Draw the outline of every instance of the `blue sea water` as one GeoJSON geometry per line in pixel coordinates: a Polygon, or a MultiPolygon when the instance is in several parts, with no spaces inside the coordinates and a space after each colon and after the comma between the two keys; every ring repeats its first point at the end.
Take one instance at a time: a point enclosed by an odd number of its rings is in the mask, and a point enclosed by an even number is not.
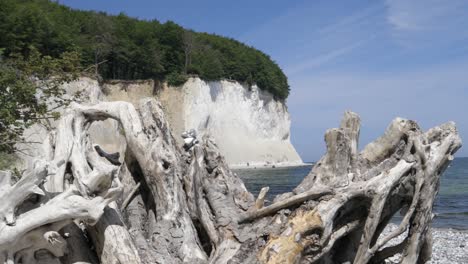
{"type": "MultiPolygon", "coordinates": [[[[434,208],[435,216],[433,223],[434,227],[452,228],[468,230],[468,158],[456,158],[447,169],[442,177],[439,193],[436,200],[434,208]]],[[[257,195],[261,188],[267,186],[271,187],[266,198],[270,201],[278,194],[290,191],[295,188],[309,172],[313,166],[304,166],[280,168],[242,169],[234,170],[244,181],[248,190],[257,195]]]]}

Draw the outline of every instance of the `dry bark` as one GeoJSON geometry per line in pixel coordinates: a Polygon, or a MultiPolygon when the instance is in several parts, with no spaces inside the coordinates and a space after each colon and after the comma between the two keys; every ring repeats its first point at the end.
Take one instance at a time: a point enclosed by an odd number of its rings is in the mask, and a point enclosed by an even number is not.
{"type": "Polygon", "coordinates": [[[440,176],[453,158],[453,154],[462,145],[454,124],[448,123],[423,133],[414,121],[397,118],[390,125],[384,135],[358,152],[360,120],[356,113],[346,112],[339,128],[326,131],[327,153],[315,165],[310,173],[292,192],[277,196],[271,205],[263,205],[268,188],[264,188],[257,199],[246,189],[241,179],[229,169],[215,142],[206,136],[199,140],[193,135],[189,145],[177,146],[159,103],[153,99],[142,99],[137,111],[132,104],[121,102],[104,102],[89,106],[73,104],[49,138],[46,150],[48,160],[38,162],[16,184],[11,184],[9,173],[2,173],[0,180],[0,197],[3,202],[0,206],[0,263],[42,263],[45,254],[48,263],[308,263],[380,263],[396,253],[402,253],[402,263],[423,263],[430,258],[431,237],[429,231],[432,218],[432,208],[438,188],[440,176]],[[114,118],[119,123],[127,143],[126,153],[120,162],[118,154],[110,154],[93,144],[87,135],[91,122],[114,118]],[[405,210],[405,215],[398,229],[384,238],[379,235],[398,210],[405,210]],[[405,231],[407,238],[400,245],[389,247],[388,242],[405,231]],[[92,251],[98,259],[90,257],[92,251]]]}

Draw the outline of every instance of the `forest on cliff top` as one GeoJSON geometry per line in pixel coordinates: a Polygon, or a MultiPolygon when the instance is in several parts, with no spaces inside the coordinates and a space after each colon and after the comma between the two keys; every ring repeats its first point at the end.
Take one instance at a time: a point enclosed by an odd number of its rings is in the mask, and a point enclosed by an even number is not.
{"type": "Polygon", "coordinates": [[[271,92],[277,99],[284,100],[290,94],[287,78],[280,68],[269,56],[258,50],[232,39],[212,34],[196,32],[169,21],[162,23],[155,19],[150,21],[132,18],[122,13],[118,15],[110,15],[100,12],[75,10],[48,0],[0,0],[0,50],[6,59],[16,54],[27,57],[32,49],[38,50],[43,56],[59,57],[65,52],[75,52],[79,54],[81,64],[85,67],[95,65],[96,71],[103,79],[153,79],[165,81],[172,85],[180,85],[191,75],[197,75],[205,80],[231,79],[248,84],[256,84],[262,89],[271,92]]]}

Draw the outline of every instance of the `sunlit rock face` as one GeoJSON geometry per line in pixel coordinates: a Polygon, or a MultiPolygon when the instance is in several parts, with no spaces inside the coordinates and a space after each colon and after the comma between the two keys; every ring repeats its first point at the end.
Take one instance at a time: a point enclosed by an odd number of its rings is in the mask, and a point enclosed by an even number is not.
{"type": "MultiPolygon", "coordinates": [[[[64,86],[70,94],[81,89],[86,96],[85,101],[92,104],[101,101],[126,101],[138,105],[139,99],[147,97],[155,97],[160,100],[171,126],[174,135],[182,147],[182,132],[192,129],[196,129],[199,139],[205,134],[210,134],[215,140],[230,165],[235,166],[260,166],[297,165],[303,162],[290,142],[290,116],[284,103],[273,99],[271,94],[255,86],[247,87],[232,81],[205,82],[198,78],[191,78],[181,87],[169,87],[151,80],[137,81],[112,81],[102,84],[88,78],[82,78],[64,86]]],[[[124,157],[125,141],[119,130],[117,122],[110,120],[94,123],[90,130],[90,134],[94,141],[109,152],[120,152],[124,157]]],[[[36,132],[36,127],[34,133],[39,142],[45,135],[45,131],[36,132]]]]}
{"type": "Polygon", "coordinates": [[[290,116],[284,103],[274,100],[271,94],[261,90],[256,86],[247,87],[232,81],[205,82],[198,78],[191,78],[181,87],[164,87],[157,92],[159,98],[166,110],[174,131],[178,134],[185,130],[194,129],[200,134],[210,134],[215,140],[230,165],[237,166],[246,166],[248,162],[250,166],[277,165],[288,165],[301,164],[302,160],[290,142],[290,116]]]}
{"type": "MultiPolygon", "coordinates": [[[[17,146],[21,151],[16,154],[19,156],[17,167],[21,168],[33,167],[32,166],[37,158],[43,158],[47,159],[54,154],[43,150],[45,149],[50,149],[44,144],[49,144],[47,139],[48,129],[54,128],[56,125],[58,120],[53,120],[51,119],[43,124],[35,124],[24,131],[24,137],[26,142],[35,142],[32,144],[29,143],[25,144],[18,144],[17,146]]],[[[81,100],[86,103],[93,104],[103,100],[103,95],[98,82],[92,79],[84,77],[72,82],[64,84],[63,87],[66,91],[64,98],[70,99],[76,92],[82,92],[81,100]]],[[[41,100],[47,100],[52,109],[55,106],[51,98],[40,97],[41,100]]],[[[62,112],[66,111],[66,107],[61,107],[54,110],[55,111],[62,112]]]]}

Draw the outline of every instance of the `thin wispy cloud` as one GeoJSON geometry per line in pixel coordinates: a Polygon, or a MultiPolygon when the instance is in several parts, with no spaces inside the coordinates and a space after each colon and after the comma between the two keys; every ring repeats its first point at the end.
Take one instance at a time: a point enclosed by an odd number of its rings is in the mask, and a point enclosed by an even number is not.
{"type": "MultiPolygon", "coordinates": [[[[244,41],[248,43],[256,42],[262,39],[268,38],[270,41],[272,34],[271,29],[276,27],[277,31],[276,34],[281,33],[283,36],[288,35],[288,41],[294,40],[290,37],[295,36],[289,31],[284,31],[284,25],[290,26],[292,24],[300,24],[304,22],[307,14],[312,11],[308,6],[303,4],[299,4],[292,2],[292,7],[285,9],[283,13],[277,16],[265,21],[257,26],[246,29],[243,33],[238,36],[239,39],[244,41]]],[[[311,30],[315,31],[315,28],[303,28],[303,34],[309,34],[311,30]]],[[[298,35],[296,39],[301,39],[298,35]]]]}
{"type": "Polygon", "coordinates": [[[395,40],[404,46],[417,48],[435,46],[450,45],[454,42],[465,41],[468,37],[468,18],[467,14],[468,8],[468,0],[414,0],[410,1],[406,0],[386,0],[387,14],[387,21],[390,27],[390,31],[395,40]]]}
{"type": "Polygon", "coordinates": [[[280,55],[275,57],[279,64],[286,70],[294,68],[300,69],[302,66],[310,63],[312,67],[339,57],[346,54],[355,46],[359,46],[362,39],[367,39],[369,35],[365,32],[367,28],[375,26],[375,17],[382,16],[385,12],[385,7],[382,2],[377,2],[369,6],[364,6],[348,14],[346,5],[340,6],[340,8],[333,8],[327,5],[317,5],[309,1],[305,1],[285,10],[284,13],[277,16],[256,27],[250,29],[241,35],[240,39],[269,53],[274,54],[287,51],[283,48],[285,44],[290,47],[294,46],[294,52],[293,56],[284,57],[280,55]],[[347,14],[339,19],[333,19],[333,16],[324,16],[331,12],[343,13],[347,14]]]}
{"type": "Polygon", "coordinates": [[[338,48],[339,49],[332,50],[327,53],[310,59],[302,62],[298,64],[288,67],[285,70],[288,75],[291,76],[313,68],[319,67],[339,57],[343,56],[357,48],[361,46],[372,39],[373,39],[373,35],[372,37],[362,40],[358,41],[349,45],[338,48]]]}
{"type": "Polygon", "coordinates": [[[414,0],[410,1],[406,0],[387,0],[386,4],[388,8],[388,21],[396,30],[416,31],[427,30],[446,29],[447,25],[456,26],[465,15],[468,5],[468,1],[464,0],[414,0]]]}
{"type": "Polygon", "coordinates": [[[324,36],[332,34],[336,34],[341,32],[346,29],[352,28],[356,25],[360,24],[365,23],[376,16],[381,15],[385,11],[385,7],[377,2],[374,4],[361,10],[355,12],[338,20],[337,21],[317,30],[317,33],[323,37],[324,36]]]}
{"type": "Polygon", "coordinates": [[[285,70],[289,76],[295,75],[308,70],[312,70],[320,67],[352,52],[365,44],[375,38],[376,32],[369,35],[366,29],[375,26],[374,22],[377,17],[381,17],[385,12],[385,6],[377,2],[375,4],[356,11],[337,20],[333,20],[323,26],[315,27],[315,31],[311,34],[311,38],[304,38],[303,44],[307,46],[306,39],[312,39],[316,42],[315,47],[315,51],[313,48],[309,49],[309,54],[303,53],[300,55],[300,59],[294,61],[294,64],[286,65],[285,70]]]}

